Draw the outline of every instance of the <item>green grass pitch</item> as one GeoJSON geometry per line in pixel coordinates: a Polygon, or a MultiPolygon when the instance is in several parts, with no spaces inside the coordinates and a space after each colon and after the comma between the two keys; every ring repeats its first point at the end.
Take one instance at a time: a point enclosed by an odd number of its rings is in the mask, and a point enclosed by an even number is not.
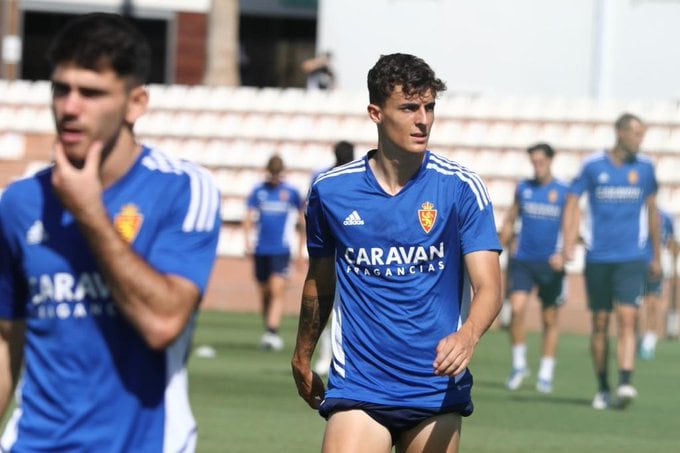
{"type": "MultiPolygon", "coordinates": [[[[537,370],[540,338],[537,333],[530,334],[528,340],[529,363],[533,373],[520,390],[510,393],[503,386],[510,368],[510,355],[506,331],[489,331],[480,342],[471,366],[475,381],[473,389],[475,413],[463,421],[461,452],[595,452],[599,453],[652,452],[680,452],[680,418],[677,413],[680,402],[680,343],[663,340],[659,342],[656,359],[646,362],[638,361],[633,381],[639,392],[639,398],[624,411],[595,411],[589,406],[596,389],[590,358],[588,336],[566,335],[561,336],[553,394],[541,395],[533,390],[537,370]]],[[[298,397],[291,375],[289,364],[298,318],[286,317],[281,330],[287,346],[279,353],[258,351],[257,346],[261,332],[261,319],[255,314],[204,312],[199,317],[194,346],[211,345],[216,351],[215,358],[203,358],[193,354],[189,362],[191,404],[199,426],[198,452],[236,452],[241,453],[269,451],[299,453],[319,451],[325,422],[298,397]]],[[[617,376],[613,359],[610,370],[612,377],[617,376]]]]}

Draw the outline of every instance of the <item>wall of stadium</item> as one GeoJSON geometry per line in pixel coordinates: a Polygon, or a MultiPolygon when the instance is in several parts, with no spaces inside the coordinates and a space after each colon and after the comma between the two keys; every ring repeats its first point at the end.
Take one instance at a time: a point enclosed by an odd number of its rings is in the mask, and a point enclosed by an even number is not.
{"type": "Polygon", "coordinates": [[[680,62],[674,58],[680,37],[680,2],[673,0],[452,0],[319,0],[318,49],[333,51],[339,86],[351,89],[364,89],[367,71],[380,55],[397,51],[416,54],[428,61],[453,90],[476,93],[582,97],[605,99],[680,99],[680,62]]]}

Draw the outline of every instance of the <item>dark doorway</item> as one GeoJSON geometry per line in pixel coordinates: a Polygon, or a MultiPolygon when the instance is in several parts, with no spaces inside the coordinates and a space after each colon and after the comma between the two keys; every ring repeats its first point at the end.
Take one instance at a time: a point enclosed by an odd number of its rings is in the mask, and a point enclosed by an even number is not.
{"type": "Polygon", "coordinates": [[[314,55],[316,38],[316,19],[308,19],[253,16],[241,15],[239,24],[241,83],[243,85],[261,87],[304,87],[305,79],[300,69],[300,65],[303,60],[314,55]]]}
{"type": "MultiPolygon", "coordinates": [[[[55,33],[74,15],[70,14],[25,11],[23,17],[23,42],[20,78],[28,80],[48,80],[50,76],[48,63],[45,58],[46,51],[55,33]]],[[[164,20],[132,18],[132,20],[149,41],[152,49],[152,63],[149,83],[164,83],[168,80],[166,76],[167,56],[167,29],[169,24],[164,20]]]]}

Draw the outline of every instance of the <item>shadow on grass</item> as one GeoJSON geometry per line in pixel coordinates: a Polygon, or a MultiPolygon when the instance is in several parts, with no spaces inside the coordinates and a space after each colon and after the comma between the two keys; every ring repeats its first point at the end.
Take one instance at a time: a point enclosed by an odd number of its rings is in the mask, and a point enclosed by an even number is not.
{"type": "Polygon", "coordinates": [[[541,402],[573,405],[580,406],[591,406],[591,398],[586,398],[567,396],[563,396],[552,394],[541,394],[532,390],[527,387],[527,391],[531,391],[533,393],[525,393],[522,389],[515,392],[507,390],[504,383],[499,381],[486,380],[482,379],[475,379],[474,383],[474,387],[498,390],[504,391],[509,399],[515,402],[522,403],[534,403],[541,402]]]}
{"type": "Polygon", "coordinates": [[[513,394],[509,396],[513,401],[521,403],[535,403],[540,402],[564,404],[579,406],[584,406],[591,407],[591,399],[589,398],[572,397],[547,394],[521,395],[517,394],[513,394]]]}

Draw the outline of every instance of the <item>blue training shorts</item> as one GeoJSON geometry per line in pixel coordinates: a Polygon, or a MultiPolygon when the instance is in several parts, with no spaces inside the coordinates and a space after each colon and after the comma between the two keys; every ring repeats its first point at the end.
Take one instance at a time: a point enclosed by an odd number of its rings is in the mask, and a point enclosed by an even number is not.
{"type": "Polygon", "coordinates": [[[512,259],[509,266],[510,281],[509,284],[511,291],[522,291],[531,292],[534,287],[538,287],[538,296],[543,306],[545,307],[562,304],[564,300],[562,291],[563,289],[564,271],[556,271],[550,267],[547,261],[528,261],[512,259]]]}
{"type": "Polygon", "coordinates": [[[593,311],[612,311],[614,302],[639,307],[641,303],[648,270],[648,266],[645,260],[637,260],[618,263],[598,263],[586,262],[584,273],[589,307],[593,311]]]}
{"type": "Polygon", "coordinates": [[[327,419],[335,412],[354,410],[361,410],[382,425],[387,428],[394,442],[400,434],[413,428],[424,421],[442,414],[457,413],[466,417],[472,414],[474,407],[472,401],[444,408],[413,408],[388,406],[340,398],[329,398],[322,401],[319,411],[320,415],[327,419]]]}
{"type": "MultiPolygon", "coordinates": [[[[465,417],[473,414],[474,406],[469,394],[466,401],[442,407],[428,408],[423,408],[392,406],[341,398],[327,398],[322,401],[318,411],[320,415],[327,419],[335,412],[354,410],[359,410],[363,411],[379,423],[387,428],[394,441],[399,434],[415,427],[422,422],[436,416],[451,413],[457,413],[465,417]]],[[[472,384],[472,374],[466,370],[466,375],[461,382],[467,380],[470,384],[468,391],[472,384]]]]}
{"type": "Polygon", "coordinates": [[[287,276],[289,271],[290,253],[274,255],[254,255],[255,275],[258,282],[266,282],[272,274],[278,274],[283,276],[287,276]]]}

